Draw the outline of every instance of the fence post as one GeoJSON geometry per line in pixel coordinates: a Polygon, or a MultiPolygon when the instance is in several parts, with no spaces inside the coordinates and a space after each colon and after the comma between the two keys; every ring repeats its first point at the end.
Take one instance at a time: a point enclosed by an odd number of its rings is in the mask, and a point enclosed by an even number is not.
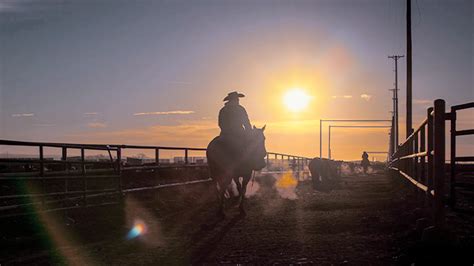
{"type": "MultiPolygon", "coordinates": [[[[66,173],[66,177],[69,173],[69,168],[67,163],[67,147],[62,147],[62,154],[61,159],[64,163],[64,168],[66,173]]],[[[68,199],[68,180],[67,176],[64,180],[64,191],[66,192],[65,197],[65,199],[68,199]]]]}
{"type": "Polygon", "coordinates": [[[155,161],[156,165],[159,165],[159,157],[160,159],[159,152],[159,148],[156,148],[155,151],[155,161]]]}
{"type": "Polygon", "coordinates": [[[451,120],[450,124],[451,128],[450,137],[450,145],[451,147],[450,154],[450,205],[453,209],[455,207],[456,199],[455,191],[456,187],[456,122],[457,118],[456,113],[456,109],[452,107],[451,108],[451,120]]]}
{"type": "Polygon", "coordinates": [[[188,160],[188,149],[185,149],[185,165],[187,165],[189,161],[188,160]]]}
{"type": "Polygon", "coordinates": [[[445,193],[444,189],[445,181],[445,101],[441,99],[437,99],[434,103],[434,159],[433,157],[434,165],[434,184],[435,192],[434,211],[434,215],[435,225],[438,227],[443,227],[445,220],[444,199],[445,193]]]}
{"type": "MultiPolygon", "coordinates": [[[[40,165],[39,174],[41,178],[42,192],[43,195],[47,194],[46,193],[46,186],[44,176],[44,148],[41,144],[39,147],[39,153],[40,165]]],[[[45,205],[45,196],[42,196],[41,199],[42,206],[44,209],[45,205]]]]}
{"type": "Polygon", "coordinates": [[[431,192],[433,189],[433,178],[434,180],[433,171],[433,153],[432,155],[433,149],[433,117],[432,113],[433,111],[433,107],[431,107],[427,109],[427,120],[428,118],[427,125],[427,185],[428,189],[427,198],[428,203],[431,207],[432,201],[431,192]]]}
{"type": "MultiPolygon", "coordinates": [[[[426,185],[426,175],[425,171],[426,169],[425,165],[426,161],[426,156],[421,156],[419,166],[420,164],[420,174],[419,179],[421,182],[422,183],[426,185]]],[[[425,126],[422,126],[420,132],[420,152],[426,152],[426,135],[425,126]]]]}
{"type": "MultiPolygon", "coordinates": [[[[405,145],[400,146],[400,148],[401,152],[400,157],[406,156],[408,153],[407,154],[408,149],[409,141],[405,142],[405,145]]],[[[408,160],[404,159],[401,163],[401,167],[403,170],[403,172],[408,173],[406,174],[410,175],[409,170],[408,164],[408,160]]]]}
{"type": "MultiPolygon", "coordinates": [[[[418,182],[420,182],[418,171],[418,157],[414,157],[412,161],[413,169],[413,178],[418,182]]],[[[418,134],[420,133],[416,133],[413,137],[414,144],[413,153],[418,153],[419,151],[418,134]]],[[[420,193],[420,189],[416,189],[416,193],[417,201],[418,203],[420,193]]]]}
{"type": "Polygon", "coordinates": [[[85,207],[87,204],[87,184],[86,175],[85,156],[85,152],[84,148],[82,148],[80,149],[81,155],[81,171],[83,179],[83,201],[85,207]]]}
{"type": "Polygon", "coordinates": [[[121,159],[122,161],[121,149],[119,146],[117,149],[117,166],[118,178],[117,182],[119,194],[119,198],[122,197],[122,189],[123,191],[122,184],[122,176],[121,159]]]}

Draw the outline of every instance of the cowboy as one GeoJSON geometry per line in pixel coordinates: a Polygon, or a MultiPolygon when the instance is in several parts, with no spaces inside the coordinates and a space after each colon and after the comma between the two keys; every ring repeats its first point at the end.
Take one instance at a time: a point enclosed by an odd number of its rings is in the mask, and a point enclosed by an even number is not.
{"type": "Polygon", "coordinates": [[[230,93],[222,100],[225,102],[224,106],[219,113],[218,123],[221,130],[220,137],[234,154],[239,155],[243,152],[247,139],[248,134],[252,128],[245,108],[239,104],[239,98],[246,96],[235,91],[230,93]]]}
{"type": "Polygon", "coordinates": [[[363,161],[368,160],[369,156],[367,152],[365,150],[362,155],[362,159],[363,161]]]}

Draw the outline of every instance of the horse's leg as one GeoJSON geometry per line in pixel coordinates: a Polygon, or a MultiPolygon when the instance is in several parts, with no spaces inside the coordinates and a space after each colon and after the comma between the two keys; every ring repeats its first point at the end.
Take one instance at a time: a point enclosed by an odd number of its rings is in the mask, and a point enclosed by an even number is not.
{"type": "Polygon", "coordinates": [[[221,217],[224,216],[223,205],[223,199],[225,191],[226,190],[222,188],[222,183],[216,180],[215,185],[217,200],[217,213],[216,211],[217,216],[221,217]]]}
{"type": "Polygon", "coordinates": [[[239,208],[241,214],[244,215],[246,214],[244,205],[247,186],[251,178],[251,174],[252,176],[251,172],[250,174],[246,175],[243,176],[242,184],[242,188],[240,192],[239,190],[240,202],[239,208]]]}
{"type": "Polygon", "coordinates": [[[218,216],[221,217],[225,217],[224,209],[225,201],[225,192],[226,192],[229,185],[232,180],[232,178],[228,178],[224,177],[219,183],[220,189],[219,194],[220,204],[218,212],[218,216]]]}
{"type": "Polygon", "coordinates": [[[218,218],[219,217],[225,217],[224,209],[225,197],[225,193],[226,189],[222,187],[220,187],[219,196],[219,205],[217,213],[218,218]]]}
{"type": "Polygon", "coordinates": [[[242,185],[240,181],[240,177],[234,177],[233,179],[236,185],[238,192],[239,193],[237,197],[241,198],[240,197],[241,193],[242,195],[242,185]]]}
{"type": "Polygon", "coordinates": [[[224,187],[223,183],[220,179],[219,181],[216,181],[216,186],[218,202],[217,212],[217,216],[220,217],[225,217],[224,211],[224,207],[225,197],[226,187],[224,187]]]}

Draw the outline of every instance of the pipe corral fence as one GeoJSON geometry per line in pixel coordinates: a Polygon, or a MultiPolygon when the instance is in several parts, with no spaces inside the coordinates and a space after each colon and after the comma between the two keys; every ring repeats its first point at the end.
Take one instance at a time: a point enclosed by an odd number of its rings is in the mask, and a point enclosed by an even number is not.
{"type": "Polygon", "coordinates": [[[456,163],[461,162],[474,162],[474,156],[457,156],[456,151],[456,136],[474,135],[474,129],[456,130],[456,115],[458,111],[467,109],[474,108],[474,102],[452,106],[450,112],[445,112],[445,100],[439,99],[434,101],[434,106],[427,109],[426,117],[410,136],[400,145],[395,153],[390,156],[389,168],[408,180],[416,189],[416,193],[422,193],[425,204],[431,208],[434,222],[436,226],[443,227],[445,223],[445,206],[448,202],[452,208],[456,206],[456,188],[463,184],[456,182],[456,176],[464,172],[473,172],[472,165],[461,165],[456,163]],[[451,124],[450,139],[451,144],[450,163],[446,165],[446,123],[448,120],[451,124]],[[448,166],[450,171],[449,179],[447,178],[448,166]],[[449,185],[449,189],[445,188],[449,185]]]}
{"type": "MultiPolygon", "coordinates": [[[[36,212],[47,212],[120,203],[123,194],[141,191],[210,182],[207,163],[204,159],[195,160],[190,156],[191,152],[206,152],[205,148],[128,145],[84,144],[35,142],[4,140],[0,140],[0,146],[21,147],[30,147],[37,151],[33,158],[0,158],[0,182],[2,182],[2,193],[0,197],[0,218],[25,214],[25,210],[34,208],[36,212]],[[134,157],[124,158],[124,152],[131,149],[152,151],[155,157],[144,162],[131,164],[126,161],[131,158],[136,161],[134,157]],[[177,161],[172,161],[160,157],[166,150],[183,154],[177,161]],[[99,160],[92,160],[86,156],[86,152],[102,152],[108,154],[99,160]],[[61,149],[57,159],[47,157],[44,150],[48,148],[61,149]],[[154,176],[147,182],[143,183],[143,176],[154,176]],[[78,152],[80,156],[67,156],[72,152],[78,152]]],[[[311,158],[281,153],[268,152],[266,156],[267,167],[260,173],[279,173],[290,170],[296,172],[308,172],[307,167],[311,158]]]]}

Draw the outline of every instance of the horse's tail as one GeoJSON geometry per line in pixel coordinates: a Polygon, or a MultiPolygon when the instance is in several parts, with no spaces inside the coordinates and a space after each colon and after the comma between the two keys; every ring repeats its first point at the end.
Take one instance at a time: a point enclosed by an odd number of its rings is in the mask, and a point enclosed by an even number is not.
{"type": "Polygon", "coordinates": [[[209,143],[207,148],[206,151],[206,155],[209,169],[212,180],[213,179],[217,176],[218,163],[216,159],[217,145],[217,138],[219,137],[216,137],[209,143]]]}

